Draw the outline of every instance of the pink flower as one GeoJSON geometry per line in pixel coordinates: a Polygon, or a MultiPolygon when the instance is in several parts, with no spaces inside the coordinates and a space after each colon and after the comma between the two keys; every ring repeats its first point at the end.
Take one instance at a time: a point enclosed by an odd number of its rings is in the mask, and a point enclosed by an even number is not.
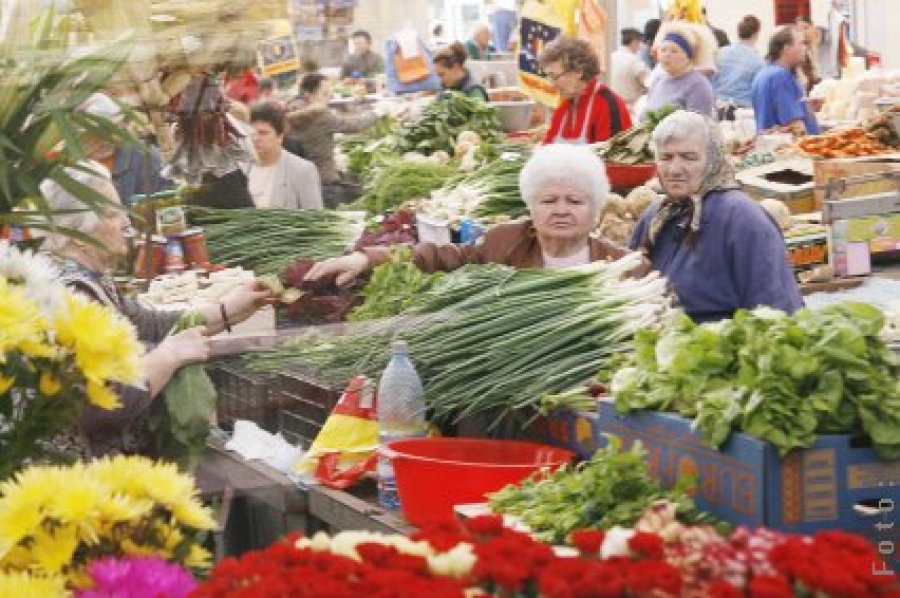
{"type": "Polygon", "coordinates": [[[136,557],[118,560],[110,558],[95,561],[88,566],[87,574],[93,583],[92,589],[79,591],[76,598],[186,598],[197,584],[193,577],[181,566],[169,563],[157,557],[136,557]]]}

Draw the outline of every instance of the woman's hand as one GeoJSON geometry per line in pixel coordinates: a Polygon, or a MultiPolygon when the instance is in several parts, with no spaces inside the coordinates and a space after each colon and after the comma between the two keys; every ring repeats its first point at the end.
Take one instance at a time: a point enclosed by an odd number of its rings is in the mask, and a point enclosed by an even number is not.
{"type": "Polygon", "coordinates": [[[245,320],[262,307],[274,304],[277,300],[269,289],[261,283],[257,282],[251,282],[243,285],[231,293],[226,304],[226,308],[230,324],[238,323],[245,320]]]}
{"type": "Polygon", "coordinates": [[[355,252],[349,255],[326,260],[316,263],[310,271],[305,275],[304,280],[315,281],[330,276],[336,276],[335,282],[339,286],[346,286],[359,276],[370,268],[370,263],[368,258],[363,252],[355,252]]]}
{"type": "Polygon", "coordinates": [[[157,346],[156,351],[158,351],[170,361],[173,371],[188,364],[203,362],[209,358],[209,351],[205,328],[199,326],[191,328],[170,336],[165,339],[157,346]]]}
{"type": "Polygon", "coordinates": [[[182,367],[190,364],[204,362],[209,358],[209,350],[207,342],[206,331],[204,327],[194,327],[167,337],[144,356],[144,366],[146,373],[146,386],[152,396],[156,396],[166,385],[174,373],[182,367]]]}

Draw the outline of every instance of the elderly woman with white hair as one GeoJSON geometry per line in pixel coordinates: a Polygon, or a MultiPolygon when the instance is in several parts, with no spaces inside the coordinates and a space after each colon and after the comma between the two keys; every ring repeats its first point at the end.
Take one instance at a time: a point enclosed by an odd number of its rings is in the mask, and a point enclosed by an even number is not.
{"type": "Polygon", "coordinates": [[[174,335],[167,336],[182,313],[156,311],[120,295],[110,274],[117,260],[127,252],[126,235],[130,228],[130,222],[106,169],[94,162],[68,172],[75,180],[103,195],[109,202],[100,213],[87,209],[82,201],[54,181],[48,180],[41,185],[41,191],[50,209],[60,213],[53,218],[56,227],[72,230],[92,239],[94,243],[48,231],[36,233],[43,238],[42,250],[49,253],[57,263],[62,281],[76,292],[119,311],[135,326],[139,339],[149,346],[143,362],[146,376],[145,388],[123,388],[120,394],[122,408],[109,411],[89,407],[81,414],[78,433],[79,451],[89,456],[114,453],[153,454],[152,439],[145,427],[148,413],[156,397],[177,370],[187,364],[205,361],[209,356],[206,337],[245,319],[266,302],[271,293],[248,286],[223,303],[199,310],[207,322],[206,326],[193,328],[174,335]]]}
{"type": "MultiPolygon", "coordinates": [[[[599,215],[608,200],[609,186],[602,161],[587,147],[572,145],[549,145],[537,150],[524,166],[519,181],[521,194],[529,210],[530,218],[498,225],[489,229],[474,245],[438,245],[426,243],[414,246],[414,262],[423,271],[451,271],[470,263],[497,263],[519,268],[564,267],[581,265],[600,260],[617,259],[628,251],[607,240],[591,236],[599,215]]],[[[391,251],[384,247],[370,247],[349,255],[320,262],[306,276],[311,280],[336,275],[338,284],[346,284],[364,272],[388,260],[391,251]]]]}
{"type": "Polygon", "coordinates": [[[802,307],[803,303],[789,260],[780,228],[762,207],[744,194],[735,180],[734,170],[723,150],[723,142],[716,123],[701,114],[680,110],[665,118],[654,131],[651,144],[655,155],[659,180],[665,192],[665,199],[650,206],[643,215],[630,242],[631,248],[643,250],[654,268],[666,277],[687,315],[699,323],[731,317],[736,310],[766,306],[792,312],[802,307]]]}

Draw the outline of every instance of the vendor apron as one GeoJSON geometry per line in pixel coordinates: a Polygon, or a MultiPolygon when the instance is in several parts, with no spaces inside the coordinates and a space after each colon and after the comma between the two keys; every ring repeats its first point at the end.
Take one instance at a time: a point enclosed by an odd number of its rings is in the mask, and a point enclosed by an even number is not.
{"type": "MultiPolygon", "coordinates": [[[[619,132],[622,127],[618,103],[609,89],[604,87],[603,89],[594,92],[590,98],[580,136],[576,139],[567,139],[563,137],[563,133],[567,128],[565,125],[571,120],[572,114],[570,110],[560,127],[560,131],[551,143],[556,144],[585,145],[589,144],[588,138],[588,134],[593,108],[597,95],[603,95],[606,100],[610,110],[611,124],[610,130],[613,135],[619,132]]],[[[577,118],[577,108],[575,117],[577,118]]]]}

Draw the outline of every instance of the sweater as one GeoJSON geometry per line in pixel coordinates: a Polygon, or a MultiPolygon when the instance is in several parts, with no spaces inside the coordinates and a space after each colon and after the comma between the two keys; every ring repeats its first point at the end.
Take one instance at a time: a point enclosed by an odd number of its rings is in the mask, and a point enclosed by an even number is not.
{"type": "Polygon", "coordinates": [[[288,113],[287,118],[290,128],[289,136],[300,144],[305,157],[317,167],[322,184],[328,184],[338,181],[340,177],[334,159],[334,133],[354,133],[362,131],[376,122],[377,117],[374,113],[368,112],[357,116],[339,115],[326,105],[313,104],[288,113]]]}
{"type": "Polygon", "coordinates": [[[590,144],[606,140],[619,132],[631,128],[632,122],[628,108],[623,99],[595,78],[587,86],[578,99],[574,103],[574,119],[572,114],[573,110],[573,100],[565,100],[559,105],[554,113],[548,130],[543,143],[553,143],[559,134],[567,141],[578,141],[586,127],[586,143],[590,144]],[[592,108],[587,115],[589,104],[592,108]],[[592,104],[591,95],[595,96],[592,104]]]}

